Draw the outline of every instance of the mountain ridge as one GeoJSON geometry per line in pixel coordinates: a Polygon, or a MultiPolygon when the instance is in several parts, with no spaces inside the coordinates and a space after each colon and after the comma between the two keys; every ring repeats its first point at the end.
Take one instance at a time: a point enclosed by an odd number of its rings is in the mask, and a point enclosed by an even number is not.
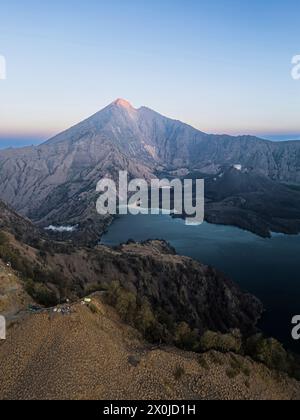
{"type": "MultiPolygon", "coordinates": [[[[177,255],[175,250],[165,241],[149,241],[142,243],[128,243],[113,249],[101,245],[91,248],[76,246],[66,242],[55,242],[45,235],[39,234],[34,226],[0,201],[1,210],[0,223],[0,259],[16,272],[29,295],[40,304],[50,306],[68,300],[75,301],[85,296],[91,291],[108,291],[116,283],[125,290],[130,291],[140,303],[146,298],[156,312],[165,311],[172,318],[173,322],[186,322],[201,332],[210,329],[226,333],[236,328],[245,333],[256,332],[256,325],[262,314],[263,307],[260,301],[252,295],[243,291],[223,274],[212,268],[186,257],[177,255]],[[36,235],[35,240],[21,234],[32,230],[36,235]],[[222,304],[214,306],[215,302],[222,302],[222,304]]],[[[171,332],[166,334],[161,329],[161,334],[168,338],[171,332]]],[[[165,323],[162,316],[161,325],[165,323]]]]}
{"type": "Polygon", "coordinates": [[[240,136],[236,137],[206,134],[182,122],[165,117],[146,107],[135,109],[125,100],[119,99],[100,111],[76,125],[38,146],[0,151],[0,197],[19,212],[44,227],[53,224],[66,224],[79,225],[79,230],[94,232],[99,237],[111,219],[100,220],[95,208],[97,182],[104,177],[110,177],[116,180],[119,170],[127,170],[130,178],[143,178],[148,181],[165,173],[180,171],[189,174],[197,172],[205,176],[218,175],[223,167],[239,164],[248,169],[275,182],[300,183],[300,142],[284,143],[274,143],[250,136],[240,136]]]}

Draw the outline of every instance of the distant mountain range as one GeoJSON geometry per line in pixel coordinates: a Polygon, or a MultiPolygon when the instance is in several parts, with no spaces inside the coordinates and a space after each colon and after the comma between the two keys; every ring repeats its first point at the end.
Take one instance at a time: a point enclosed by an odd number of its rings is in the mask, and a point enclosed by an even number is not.
{"type": "MultiPolygon", "coordinates": [[[[300,184],[300,142],[295,141],[280,143],[268,141],[249,136],[208,135],[182,122],[167,118],[145,107],[136,110],[126,100],[118,99],[107,107],[86,120],[60,134],[39,146],[0,151],[0,197],[24,215],[44,226],[51,224],[79,224],[79,230],[101,233],[110,220],[100,220],[95,211],[95,184],[104,176],[116,177],[119,170],[127,170],[132,177],[143,177],[148,180],[163,173],[173,177],[179,174],[198,174],[208,178],[217,176],[225,169],[238,165],[242,168],[247,169],[247,173],[236,170],[236,176],[258,176],[259,181],[277,183],[300,184]]],[[[293,213],[296,225],[281,228],[279,223],[272,223],[274,228],[280,231],[298,231],[299,210],[293,213]]],[[[287,199],[285,206],[289,207],[291,197],[300,193],[282,185],[281,190],[287,199]]],[[[207,214],[207,217],[218,221],[217,211],[207,214]]],[[[258,231],[265,235],[269,228],[268,224],[258,231]]],[[[212,198],[215,202],[220,195],[218,191],[212,198]]],[[[234,192],[239,198],[243,188],[234,192]]],[[[231,223],[239,225],[231,214],[231,223]]],[[[291,217],[280,214],[283,219],[291,217]]],[[[255,214],[258,208],[253,208],[255,214]]],[[[267,213],[264,218],[270,218],[267,213]]]]}

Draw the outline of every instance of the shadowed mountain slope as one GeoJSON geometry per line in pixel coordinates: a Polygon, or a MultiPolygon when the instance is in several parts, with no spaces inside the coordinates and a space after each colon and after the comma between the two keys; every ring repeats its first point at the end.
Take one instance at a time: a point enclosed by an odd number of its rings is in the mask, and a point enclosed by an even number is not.
{"type": "Polygon", "coordinates": [[[111,219],[105,220],[97,216],[95,208],[97,183],[101,178],[109,176],[116,180],[119,170],[127,170],[130,177],[150,179],[160,173],[180,170],[189,173],[197,171],[203,174],[218,174],[224,165],[228,166],[238,164],[274,181],[300,183],[300,142],[275,143],[248,136],[235,137],[205,134],[184,123],[167,118],[145,107],[136,110],[125,100],[119,99],[91,117],[51,139],[40,146],[0,151],[0,197],[24,215],[44,226],[51,224],[64,225],[77,225],[80,231],[88,231],[92,236],[95,231],[95,238],[101,234],[111,219]]]}
{"type": "Polygon", "coordinates": [[[10,226],[1,229],[0,258],[18,272],[29,294],[42,304],[48,305],[68,299],[75,300],[85,295],[91,290],[108,290],[116,280],[120,286],[134,294],[141,303],[146,298],[156,312],[164,311],[174,324],[183,321],[202,332],[208,329],[224,332],[237,328],[246,334],[254,331],[263,309],[261,303],[252,295],[242,292],[238,286],[217,271],[186,257],[178,256],[167,243],[153,240],[143,244],[127,244],[114,250],[100,245],[92,249],[71,246],[66,243],[54,243],[47,238],[36,237],[34,246],[23,242],[19,235],[13,235],[10,226]]]}

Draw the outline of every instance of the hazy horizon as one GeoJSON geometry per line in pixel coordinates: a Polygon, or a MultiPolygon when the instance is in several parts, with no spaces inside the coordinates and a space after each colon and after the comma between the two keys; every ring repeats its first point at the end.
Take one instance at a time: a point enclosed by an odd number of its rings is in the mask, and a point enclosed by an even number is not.
{"type": "MultiPolygon", "coordinates": [[[[54,132],[50,135],[40,134],[42,135],[25,136],[20,135],[16,136],[7,135],[9,136],[1,135],[0,131],[0,149],[13,148],[19,148],[29,146],[35,146],[39,145],[60,133],[58,132],[54,132]]],[[[271,134],[267,135],[254,133],[253,136],[256,136],[262,139],[268,140],[276,142],[291,141],[300,140],[300,135],[294,134],[276,134],[278,135],[271,134]]],[[[245,132],[237,133],[233,134],[224,132],[216,133],[218,132],[211,132],[207,134],[230,134],[235,136],[240,135],[251,135],[251,133],[247,133],[245,129],[245,132]]],[[[61,130],[62,131],[66,130],[70,128],[70,125],[61,130]]],[[[186,121],[181,121],[184,123],[186,121]]],[[[167,115],[164,116],[168,117],[167,115]]]]}
{"type": "Polygon", "coordinates": [[[166,116],[180,120],[208,133],[237,135],[248,134],[274,140],[300,139],[300,82],[291,77],[292,57],[300,53],[298,21],[300,5],[296,0],[274,1],[272,5],[256,0],[248,4],[233,0],[198,1],[194,0],[172,0],[145,2],[134,0],[126,3],[120,0],[83,2],[78,0],[72,2],[55,0],[50,4],[29,0],[24,4],[13,0],[1,7],[0,53],[7,61],[7,80],[0,80],[0,147],[22,145],[41,142],[88,117],[118,97],[128,98],[136,107],[145,105],[166,116]]]}
{"type": "MultiPolygon", "coordinates": [[[[60,132],[55,132],[52,136],[48,136],[34,137],[35,136],[29,137],[25,137],[21,136],[17,137],[12,137],[0,136],[0,149],[15,148],[20,148],[30,146],[37,146],[45,142],[60,132]]],[[[296,141],[300,141],[300,135],[261,135],[253,134],[255,136],[262,139],[271,141],[275,142],[296,141]]],[[[226,135],[228,133],[209,133],[212,134],[222,134],[226,135]]],[[[67,130],[70,127],[66,127],[67,130]]]]}

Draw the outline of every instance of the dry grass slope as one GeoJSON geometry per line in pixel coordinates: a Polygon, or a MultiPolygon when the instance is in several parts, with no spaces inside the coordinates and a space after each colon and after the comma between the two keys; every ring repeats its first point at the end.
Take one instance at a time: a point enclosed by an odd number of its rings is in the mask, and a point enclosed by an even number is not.
{"type": "Polygon", "coordinates": [[[9,329],[7,341],[0,345],[0,399],[7,399],[239,399],[300,399],[300,384],[283,376],[279,377],[263,366],[241,357],[211,352],[201,356],[191,353],[182,352],[173,348],[149,348],[136,331],[121,322],[114,310],[102,303],[101,296],[93,296],[93,310],[78,303],[73,306],[73,312],[69,315],[43,313],[29,316],[23,321],[9,329]]]}

